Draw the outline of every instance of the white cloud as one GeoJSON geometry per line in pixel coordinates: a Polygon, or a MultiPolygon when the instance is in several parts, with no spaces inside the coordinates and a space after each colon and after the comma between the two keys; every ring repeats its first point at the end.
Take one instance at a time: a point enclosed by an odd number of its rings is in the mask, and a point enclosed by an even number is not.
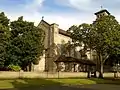
{"type": "MultiPolygon", "coordinates": [[[[94,12],[98,10],[94,9],[92,10],[94,11],[89,11],[95,6],[91,6],[92,5],[96,4],[94,3],[96,2],[91,2],[96,0],[61,0],[58,1],[64,2],[72,7],[77,8],[80,10],[82,10],[82,9],[87,11],[89,12],[84,13],[80,12],[76,13],[72,12],[74,13],[67,12],[61,13],[63,12],[55,13],[49,13],[38,12],[38,9],[43,8],[43,4],[44,0],[34,0],[34,2],[30,2],[32,3],[26,4],[24,8],[25,8],[25,10],[21,12],[9,12],[7,13],[8,17],[12,20],[16,20],[19,16],[24,16],[24,19],[30,21],[35,22],[36,27],[41,20],[42,18],[42,16],[44,16],[44,20],[51,24],[54,23],[56,23],[60,25],[58,26],[62,29],[66,30],[71,26],[75,24],[78,25],[82,23],[92,23],[95,19],[95,17],[94,12]],[[91,7],[91,9],[90,8],[89,9],[90,5],[91,7]]],[[[117,20],[120,21],[119,11],[118,13],[115,12],[117,11],[113,12],[112,11],[113,15],[115,15],[117,20]]],[[[100,0],[97,0],[98,1],[100,0]]]]}
{"type": "Polygon", "coordinates": [[[39,13],[38,9],[39,10],[42,8],[43,4],[43,2],[46,0],[24,0],[27,2],[20,7],[23,9],[19,10],[18,8],[18,11],[10,11],[4,10],[8,17],[9,18],[12,20],[16,20],[19,16],[24,16],[25,19],[28,20],[32,21],[33,19],[33,22],[37,22],[35,21],[34,20],[34,16],[35,16],[39,13]]]}
{"type": "MultiPolygon", "coordinates": [[[[38,9],[42,8],[43,4],[43,2],[46,0],[35,0],[33,1],[34,2],[28,3],[23,7],[24,9],[24,11],[18,12],[9,12],[7,13],[8,19],[9,17],[12,21],[14,20],[18,20],[16,19],[20,16],[24,16],[24,18],[25,20],[35,22],[36,27],[41,20],[42,16],[46,17],[44,18],[48,23],[53,24],[51,23],[56,23],[60,25],[58,26],[62,29],[67,30],[70,26],[75,25],[73,24],[79,25],[79,24],[84,22],[89,23],[93,21],[91,18],[92,17],[87,17],[87,15],[79,15],[76,13],[70,14],[72,13],[67,12],[69,13],[60,13],[62,12],[58,13],[48,13],[38,12],[38,9]]],[[[84,1],[83,3],[85,3],[84,1]]]]}
{"type": "Polygon", "coordinates": [[[118,22],[120,22],[120,14],[119,10],[120,6],[120,0],[116,0],[112,1],[108,0],[56,0],[57,4],[62,5],[73,8],[78,10],[78,13],[81,13],[78,15],[77,13],[73,18],[72,20],[71,17],[67,20],[69,21],[69,20],[71,21],[67,23],[70,23],[75,22],[72,24],[75,24],[79,22],[81,23],[81,22],[83,23],[84,22],[88,23],[92,23],[93,20],[95,20],[94,15],[94,13],[100,10],[102,5],[103,7],[103,8],[108,10],[108,12],[109,10],[111,14],[115,16],[118,22]],[[79,18],[76,18],[77,17],[79,18]]]}
{"type": "Polygon", "coordinates": [[[62,29],[67,30],[70,26],[74,25],[78,25],[82,23],[92,23],[92,22],[94,19],[94,17],[87,17],[87,15],[81,16],[74,14],[70,16],[69,14],[67,15],[63,15],[57,14],[59,15],[55,14],[57,15],[53,14],[50,14],[52,15],[46,15],[44,20],[48,21],[50,23],[56,23],[60,25],[58,26],[62,29]]]}
{"type": "MultiPolygon", "coordinates": [[[[28,4],[26,4],[24,8],[26,11],[33,12],[38,11],[36,10],[40,9],[41,6],[42,8],[43,2],[46,0],[32,0],[32,2],[28,4]]],[[[27,0],[29,1],[31,0],[27,0]]]]}
{"type": "Polygon", "coordinates": [[[96,2],[100,0],[57,0],[57,3],[63,5],[67,6],[80,10],[87,11],[91,11],[95,10],[95,8],[96,6],[100,8],[100,4],[96,2]]]}
{"type": "Polygon", "coordinates": [[[72,8],[74,8],[81,11],[91,12],[92,10],[92,12],[95,11],[93,12],[100,10],[102,5],[104,7],[102,8],[110,9],[108,10],[119,12],[120,4],[120,0],[110,0],[112,1],[108,0],[56,0],[57,4],[58,4],[71,7],[72,8]]]}
{"type": "Polygon", "coordinates": [[[7,14],[8,16],[11,20],[15,20],[19,17],[17,16],[22,16],[23,15],[25,20],[33,22],[35,22],[36,27],[37,26],[41,20],[42,18],[42,16],[44,16],[44,20],[51,24],[54,23],[55,23],[59,24],[59,28],[66,30],[71,26],[74,25],[78,25],[82,23],[92,23],[92,22],[94,19],[94,15],[93,15],[89,17],[88,16],[83,14],[83,15],[74,14],[70,15],[69,13],[64,14],[64,15],[59,13],[55,14],[57,13],[37,13],[37,12],[30,15],[29,13],[9,13],[7,14]]]}
{"type": "Polygon", "coordinates": [[[92,1],[93,0],[68,0],[68,1],[72,7],[74,7],[78,9],[87,10],[91,9],[91,6],[90,8],[92,1]]]}
{"type": "Polygon", "coordinates": [[[38,15],[42,16],[40,15],[38,10],[40,10],[43,6],[43,2],[46,0],[31,0],[31,3],[30,0],[25,0],[26,2],[26,4],[22,5],[21,9],[22,7],[22,11],[12,11],[14,12],[10,11],[11,12],[7,11],[5,12],[7,15],[9,19],[10,17],[11,21],[16,20],[17,20],[19,16],[24,16],[24,19],[32,22],[35,22],[35,24],[38,23],[39,20],[38,15]]]}

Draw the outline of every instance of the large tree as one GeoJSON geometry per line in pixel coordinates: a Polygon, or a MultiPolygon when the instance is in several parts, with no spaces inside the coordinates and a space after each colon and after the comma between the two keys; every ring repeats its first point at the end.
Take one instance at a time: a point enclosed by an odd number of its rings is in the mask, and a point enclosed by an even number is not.
{"type": "Polygon", "coordinates": [[[7,56],[6,51],[6,50],[9,40],[9,19],[5,16],[4,12],[1,12],[0,15],[0,67],[5,65],[4,64],[4,63],[6,59],[6,54],[7,56]]]}
{"type": "Polygon", "coordinates": [[[106,59],[112,54],[119,54],[120,52],[120,26],[118,22],[117,21],[114,16],[110,15],[106,16],[104,16],[99,19],[96,20],[96,21],[92,26],[91,32],[93,44],[92,42],[92,48],[95,49],[98,55],[98,62],[100,66],[100,71],[99,69],[100,75],[99,77],[103,77],[103,66],[106,59]]]}
{"type": "Polygon", "coordinates": [[[19,17],[18,20],[11,22],[10,26],[11,30],[11,39],[10,44],[8,48],[8,61],[5,63],[8,64],[20,65],[23,70],[26,70],[27,66],[31,66],[31,63],[35,63],[34,64],[38,61],[36,60],[40,60],[40,56],[42,55],[44,47],[43,43],[44,39],[44,34],[43,30],[35,26],[33,22],[24,21],[23,18],[24,17],[19,17]]]}
{"type": "Polygon", "coordinates": [[[98,19],[92,24],[88,25],[90,24],[82,24],[78,26],[73,26],[68,30],[73,32],[71,33],[73,34],[71,34],[74,41],[79,41],[79,43],[83,42],[87,48],[89,48],[96,51],[98,57],[99,73],[100,71],[99,77],[103,78],[103,66],[105,61],[109,56],[111,53],[114,54],[119,54],[120,52],[120,28],[119,24],[115,18],[114,16],[110,15],[106,16],[104,16],[98,19]]]}

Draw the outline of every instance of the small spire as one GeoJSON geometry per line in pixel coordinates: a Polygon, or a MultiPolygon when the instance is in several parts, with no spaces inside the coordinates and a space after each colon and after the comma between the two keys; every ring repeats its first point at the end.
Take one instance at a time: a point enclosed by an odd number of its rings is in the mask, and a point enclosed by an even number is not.
{"type": "Polygon", "coordinates": [[[42,21],[44,18],[44,16],[42,16],[42,21]]]}

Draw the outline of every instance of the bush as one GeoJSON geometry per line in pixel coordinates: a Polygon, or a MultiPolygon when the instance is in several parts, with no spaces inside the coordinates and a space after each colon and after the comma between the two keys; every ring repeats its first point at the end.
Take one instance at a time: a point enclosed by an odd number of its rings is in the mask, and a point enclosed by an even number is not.
{"type": "Polygon", "coordinates": [[[39,60],[34,60],[33,63],[34,65],[38,65],[39,64],[39,60]]]}
{"type": "Polygon", "coordinates": [[[20,71],[21,70],[20,66],[11,64],[12,65],[10,65],[7,67],[13,71],[20,71]]]}
{"type": "Polygon", "coordinates": [[[11,71],[11,69],[7,67],[0,67],[0,71],[11,71]]]}

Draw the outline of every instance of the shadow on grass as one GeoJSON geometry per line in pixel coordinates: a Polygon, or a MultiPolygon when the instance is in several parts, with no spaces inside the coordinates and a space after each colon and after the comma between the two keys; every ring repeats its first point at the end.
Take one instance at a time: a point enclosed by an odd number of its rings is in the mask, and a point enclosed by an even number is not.
{"type": "MultiPolygon", "coordinates": [[[[70,77],[70,78],[68,78],[68,79],[86,79],[86,80],[91,80],[91,81],[94,81],[96,84],[112,84],[112,85],[120,85],[120,78],[112,78],[112,77],[106,77],[106,78],[100,79],[100,78],[81,78],[81,77],[70,77]]],[[[66,78],[67,79],[67,78],[66,78]]]]}
{"type": "Polygon", "coordinates": [[[96,84],[109,84],[116,85],[120,85],[120,79],[110,78],[99,79],[97,78],[91,78],[89,79],[96,82],[96,84]]]}
{"type": "MultiPolygon", "coordinates": [[[[76,78],[76,79],[87,79],[87,80],[91,80],[97,83],[96,84],[113,84],[113,85],[120,85],[120,78],[114,78],[114,77],[105,77],[106,78],[100,79],[100,78],[76,78]]],[[[71,78],[71,79],[75,79],[75,78],[71,78]]]]}
{"type": "Polygon", "coordinates": [[[12,84],[14,88],[8,89],[1,89],[4,90],[62,90],[60,89],[65,90],[92,90],[94,89],[83,88],[79,86],[79,87],[74,85],[72,86],[73,85],[68,86],[70,85],[65,85],[62,83],[55,81],[54,82],[51,78],[51,80],[41,79],[15,79],[10,83],[12,84]]]}

